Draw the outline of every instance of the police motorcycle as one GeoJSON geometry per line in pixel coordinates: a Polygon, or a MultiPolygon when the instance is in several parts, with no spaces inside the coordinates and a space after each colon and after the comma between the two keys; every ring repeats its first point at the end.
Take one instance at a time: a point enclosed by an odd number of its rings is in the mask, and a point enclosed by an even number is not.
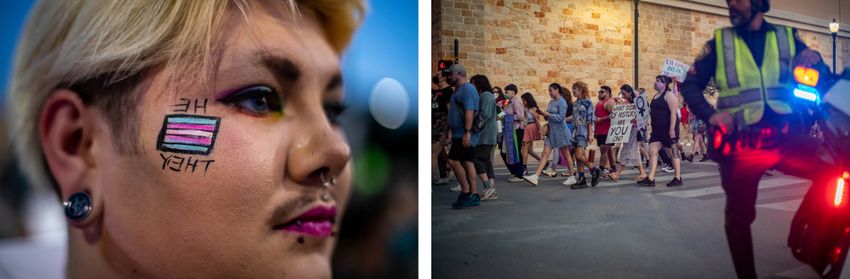
{"type": "Polygon", "coordinates": [[[823,278],[850,278],[850,265],[847,261],[848,247],[850,243],[850,207],[848,197],[850,182],[850,67],[840,76],[833,76],[822,62],[818,68],[796,67],[794,71],[794,78],[796,82],[793,93],[797,101],[810,109],[812,123],[816,123],[823,133],[823,143],[828,154],[822,154],[833,161],[839,169],[839,176],[829,179],[828,185],[812,185],[803,200],[792,222],[788,240],[788,244],[795,258],[809,265],[823,278]]]}

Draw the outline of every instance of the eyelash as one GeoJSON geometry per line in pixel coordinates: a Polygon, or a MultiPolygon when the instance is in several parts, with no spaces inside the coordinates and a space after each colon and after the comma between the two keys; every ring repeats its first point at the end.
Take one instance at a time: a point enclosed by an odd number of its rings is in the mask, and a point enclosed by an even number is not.
{"type": "Polygon", "coordinates": [[[348,107],[344,104],[340,102],[326,102],[324,105],[324,110],[329,121],[331,123],[334,125],[339,125],[338,119],[340,115],[346,111],[348,107]]]}
{"type": "MultiPolygon", "coordinates": [[[[277,93],[271,87],[262,85],[256,85],[238,91],[220,100],[222,102],[228,105],[237,106],[240,110],[253,115],[260,116],[264,116],[271,112],[275,112],[282,113],[282,109],[283,105],[277,93]],[[248,108],[248,104],[243,104],[243,102],[249,101],[259,97],[264,98],[268,111],[256,111],[256,109],[248,108]]],[[[338,120],[339,116],[347,110],[348,106],[340,102],[331,101],[323,104],[324,110],[327,118],[331,124],[335,125],[339,124],[338,120]]]]}
{"type": "Polygon", "coordinates": [[[257,116],[264,116],[272,112],[282,113],[283,104],[275,90],[268,86],[262,85],[256,85],[238,91],[224,98],[220,101],[226,104],[236,106],[242,111],[257,116]],[[249,107],[253,105],[260,106],[264,104],[265,108],[261,110],[255,107],[249,107]],[[253,101],[265,100],[261,105],[253,101]]]}

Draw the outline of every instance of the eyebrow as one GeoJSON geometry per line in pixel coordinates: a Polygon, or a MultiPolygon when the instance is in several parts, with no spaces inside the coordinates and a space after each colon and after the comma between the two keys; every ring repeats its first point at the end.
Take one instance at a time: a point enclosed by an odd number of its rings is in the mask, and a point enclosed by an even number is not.
{"type": "Polygon", "coordinates": [[[261,64],[270,70],[276,75],[288,82],[295,82],[300,78],[301,74],[301,70],[292,60],[285,58],[264,53],[260,55],[260,64],[261,64]]]}
{"type": "MultiPolygon", "coordinates": [[[[273,55],[266,53],[260,54],[260,63],[270,70],[276,75],[282,78],[287,82],[294,83],[301,77],[301,70],[299,66],[290,59],[273,55]]],[[[340,71],[336,71],[329,80],[324,91],[328,92],[343,86],[343,81],[342,74],[340,71]]]]}

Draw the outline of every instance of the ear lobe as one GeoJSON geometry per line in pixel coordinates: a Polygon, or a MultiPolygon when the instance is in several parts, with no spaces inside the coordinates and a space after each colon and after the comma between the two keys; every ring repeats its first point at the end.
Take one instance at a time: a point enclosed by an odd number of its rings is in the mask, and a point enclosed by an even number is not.
{"type": "Polygon", "coordinates": [[[38,121],[39,137],[47,166],[61,192],[62,201],[67,201],[70,196],[79,192],[87,192],[91,197],[92,211],[86,219],[69,222],[74,226],[83,227],[92,223],[99,215],[102,209],[99,189],[86,182],[86,175],[94,165],[92,154],[90,154],[94,127],[87,116],[91,114],[91,109],[86,106],[75,92],[65,89],[58,89],[51,94],[43,105],[38,121]]]}

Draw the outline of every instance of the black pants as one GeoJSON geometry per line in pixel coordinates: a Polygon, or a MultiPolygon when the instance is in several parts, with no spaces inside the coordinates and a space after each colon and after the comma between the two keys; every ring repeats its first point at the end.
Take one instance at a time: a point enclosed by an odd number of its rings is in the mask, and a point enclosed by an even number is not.
{"type": "MultiPolygon", "coordinates": [[[[752,236],[750,227],[756,216],[756,205],[759,182],[764,172],[769,169],[776,169],[786,174],[809,179],[815,182],[812,187],[821,187],[825,185],[833,178],[838,177],[838,170],[831,164],[820,159],[817,154],[822,145],[819,141],[804,134],[791,133],[767,147],[763,146],[759,149],[748,147],[718,148],[712,144],[709,148],[719,164],[722,186],[726,194],[725,221],[725,231],[735,270],[739,278],[756,278],[752,236]]],[[[709,136],[715,135],[713,131],[709,136]]]]}

